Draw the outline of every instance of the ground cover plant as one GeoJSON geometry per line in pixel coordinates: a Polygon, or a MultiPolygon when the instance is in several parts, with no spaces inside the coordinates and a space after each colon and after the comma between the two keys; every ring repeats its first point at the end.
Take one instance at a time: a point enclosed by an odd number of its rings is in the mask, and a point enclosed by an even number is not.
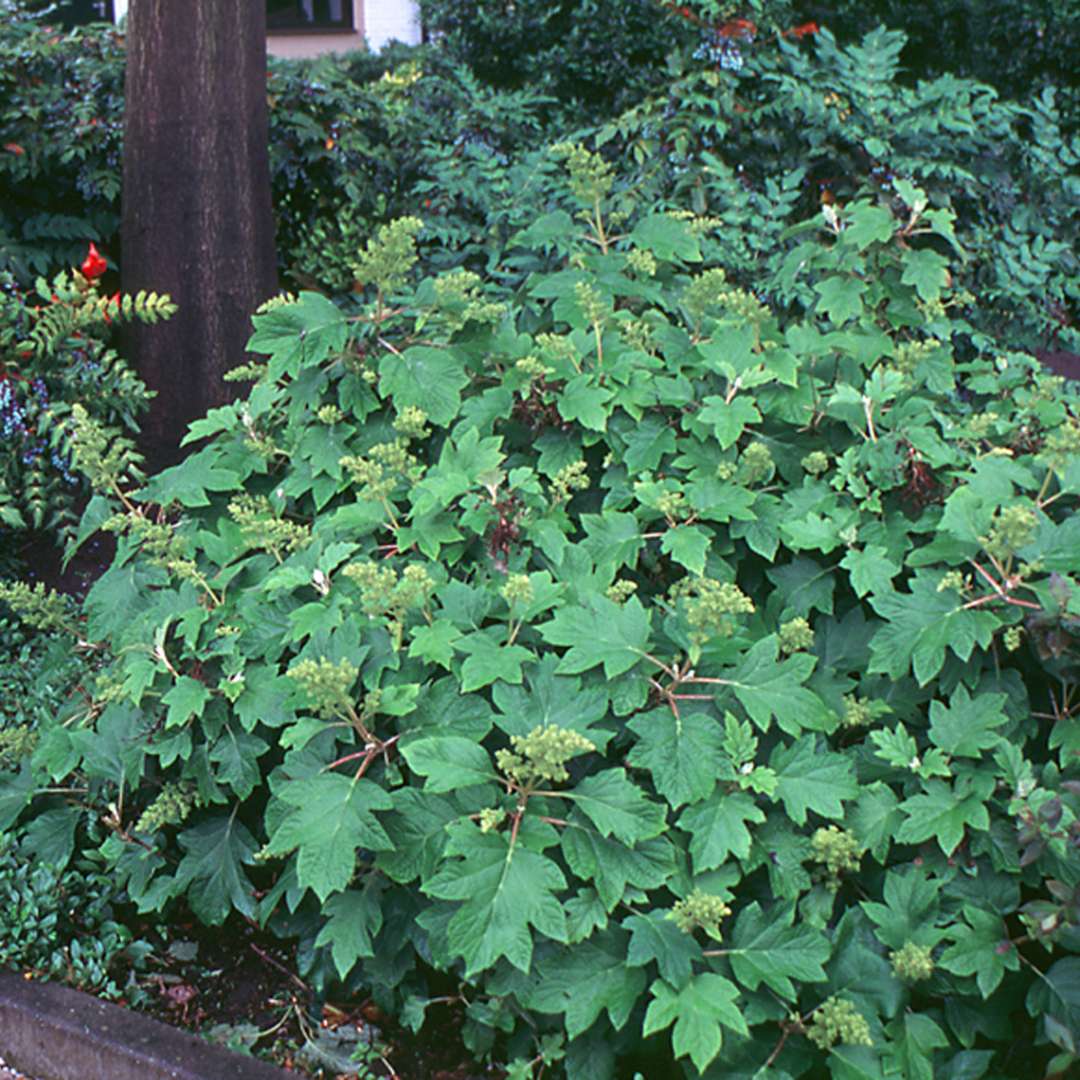
{"type": "MultiPolygon", "coordinates": [[[[610,166],[580,145],[555,151],[570,170],[564,205],[516,240],[538,265],[512,297],[461,270],[408,285],[419,220],[396,221],[369,244],[356,269],[362,298],[345,311],[314,292],[270,305],[256,318],[252,392],[192,427],[203,448],[142,486],[89,418],[77,412],[76,458],[98,485],[82,529],[117,533],[118,557],[87,597],[82,637],[100,644],[107,664],[81,725],[44,724],[33,752],[3,778],[4,826],[17,825],[56,784],[85,787],[115,806],[102,854],[139,909],[156,912],[181,899],[209,924],[244,915],[299,941],[300,974],[318,991],[363,990],[419,1028],[433,999],[459,1001],[475,1053],[499,1052],[519,1077],[553,1068],[589,1078],[676,1059],[689,1075],[1003,1077],[1067,1069],[1075,1060],[1078,791],[1075,704],[1077,395],[1022,353],[987,348],[932,244],[951,246],[950,221],[911,180],[818,212],[800,233],[800,294],[776,311],[701,258],[714,223],[685,213],[644,212],[622,233],[610,166]]],[[[7,601],[47,620],[46,597],[8,585],[7,601]]]]}
{"type": "MultiPolygon", "coordinates": [[[[37,976],[61,979],[72,985],[115,999],[121,995],[122,970],[138,961],[139,948],[118,916],[124,893],[90,853],[105,837],[95,827],[91,810],[77,818],[43,809],[18,835],[0,837],[0,966],[37,976]],[[54,854],[62,850],[63,858],[41,858],[40,844],[54,854]]],[[[0,616],[0,761],[7,770],[16,766],[34,747],[41,724],[73,716],[73,689],[92,674],[93,665],[72,650],[69,632],[36,632],[5,608],[0,616]]],[[[74,603],[54,605],[51,622],[58,623],[68,615],[75,620],[74,603]]]]}

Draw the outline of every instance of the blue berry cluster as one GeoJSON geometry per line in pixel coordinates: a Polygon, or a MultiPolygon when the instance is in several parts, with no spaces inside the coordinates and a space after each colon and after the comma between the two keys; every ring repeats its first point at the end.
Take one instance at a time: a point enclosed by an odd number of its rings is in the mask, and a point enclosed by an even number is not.
{"type": "Polygon", "coordinates": [[[704,60],[718,67],[722,70],[733,71],[740,71],[744,65],[744,59],[738,44],[728,38],[718,38],[711,41],[702,42],[695,51],[693,55],[695,59],[704,60]]]}
{"type": "Polygon", "coordinates": [[[12,379],[5,377],[0,377],[0,436],[6,441],[16,438],[21,439],[25,438],[27,432],[25,412],[15,392],[12,379]]]}
{"type": "MultiPolygon", "coordinates": [[[[46,442],[32,440],[26,410],[16,391],[16,382],[9,377],[0,377],[0,441],[15,444],[14,448],[24,465],[31,465],[45,454],[48,448],[46,442]]],[[[66,483],[75,484],[77,480],[70,467],[70,459],[55,448],[48,457],[52,465],[66,483]]],[[[30,383],[30,389],[40,409],[47,408],[49,401],[48,387],[42,377],[35,377],[30,383]]]]}

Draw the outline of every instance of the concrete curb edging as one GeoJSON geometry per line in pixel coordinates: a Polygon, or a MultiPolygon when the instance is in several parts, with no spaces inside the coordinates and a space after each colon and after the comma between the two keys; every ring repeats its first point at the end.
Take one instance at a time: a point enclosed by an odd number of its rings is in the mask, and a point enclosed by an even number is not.
{"type": "Polygon", "coordinates": [[[18,975],[0,974],[0,1054],[9,1065],[39,1080],[285,1080],[296,1076],[257,1060],[209,1044],[199,1038],[133,1012],[63,986],[26,980],[18,975]]]}

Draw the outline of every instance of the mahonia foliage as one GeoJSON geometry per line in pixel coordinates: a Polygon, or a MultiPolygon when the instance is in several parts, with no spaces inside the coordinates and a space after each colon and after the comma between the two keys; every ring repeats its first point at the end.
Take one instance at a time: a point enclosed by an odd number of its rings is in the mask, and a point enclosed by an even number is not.
{"type": "Polygon", "coordinates": [[[48,532],[61,539],[72,534],[89,488],[106,486],[119,475],[128,483],[139,475],[131,435],[150,395],[135,373],[109,345],[109,333],[116,323],[127,321],[152,323],[168,317],[175,309],[167,297],[152,293],[103,296],[95,278],[102,272],[95,266],[93,278],[76,271],[59,273],[50,281],[39,277],[32,293],[19,288],[10,274],[0,271],[0,520],[14,537],[31,531],[48,532]],[[76,446],[82,442],[81,464],[75,464],[76,446]]]}
{"type": "Polygon", "coordinates": [[[143,912],[181,899],[208,924],[243,915],[300,941],[301,975],[319,991],[374,994],[418,1027],[431,1000],[457,994],[470,1047],[514,1061],[515,1073],[603,1079],[639,1067],[667,1076],[1009,1076],[1019,1054],[1032,1071],[1065,1072],[1076,1059],[1080,788],[1076,682],[1080,568],[1076,392],[1020,352],[985,341],[937,266],[951,229],[912,179],[812,214],[793,238],[806,305],[790,309],[713,272],[696,218],[655,208],[619,226],[609,216],[630,197],[608,184],[590,153],[560,149],[573,175],[557,207],[515,243],[554,256],[513,291],[490,288],[505,312],[467,311],[459,285],[407,284],[387,254],[413,227],[390,230],[364,251],[371,278],[347,308],[311,291],[258,313],[250,350],[264,357],[249,395],[193,424],[189,458],[141,485],[104,475],[81,532],[106,522],[119,542],[115,561],[89,593],[78,632],[108,657],[92,706],[76,726],[44,720],[29,758],[0,776],[4,827],[33,817],[61,784],[113,800],[102,856],[143,912]]]}

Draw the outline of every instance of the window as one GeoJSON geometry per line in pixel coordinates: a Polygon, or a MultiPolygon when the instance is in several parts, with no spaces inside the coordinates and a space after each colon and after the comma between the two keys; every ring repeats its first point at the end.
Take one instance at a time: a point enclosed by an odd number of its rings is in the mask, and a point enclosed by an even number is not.
{"type": "Polygon", "coordinates": [[[113,0],[66,0],[57,4],[49,13],[49,18],[54,19],[66,28],[97,21],[114,21],[113,0]]]}
{"type": "Polygon", "coordinates": [[[269,31],[305,29],[354,29],[352,0],[267,0],[267,26],[269,31]]]}

